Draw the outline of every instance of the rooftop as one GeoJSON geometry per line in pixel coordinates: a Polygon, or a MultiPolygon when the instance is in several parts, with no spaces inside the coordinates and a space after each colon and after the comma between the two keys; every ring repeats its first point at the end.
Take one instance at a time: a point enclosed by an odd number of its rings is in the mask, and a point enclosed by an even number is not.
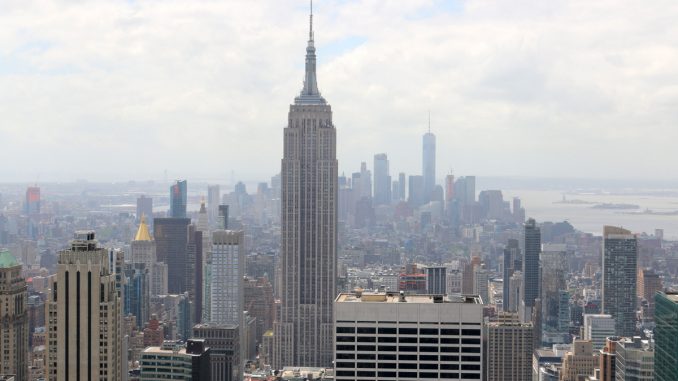
{"type": "Polygon", "coordinates": [[[357,293],[342,293],[337,297],[336,302],[347,303],[356,303],[360,302],[365,303],[423,303],[427,304],[440,303],[460,303],[481,304],[479,296],[473,295],[462,295],[458,294],[448,295],[416,294],[408,294],[392,292],[359,292],[357,293]]]}

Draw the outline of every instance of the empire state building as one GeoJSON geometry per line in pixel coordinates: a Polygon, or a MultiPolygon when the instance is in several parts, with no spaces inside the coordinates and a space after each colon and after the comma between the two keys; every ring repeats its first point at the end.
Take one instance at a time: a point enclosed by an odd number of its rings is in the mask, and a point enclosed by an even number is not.
{"type": "Polygon", "coordinates": [[[290,106],[287,124],[284,130],[284,154],[281,165],[281,245],[282,277],[281,312],[274,326],[274,342],[273,367],[279,369],[284,366],[330,367],[333,359],[333,303],[336,296],[337,238],[337,223],[338,163],[336,157],[336,131],[332,121],[331,107],[321,95],[318,89],[316,73],[316,61],[312,17],[311,11],[308,44],[306,50],[304,87],[290,106]]]}

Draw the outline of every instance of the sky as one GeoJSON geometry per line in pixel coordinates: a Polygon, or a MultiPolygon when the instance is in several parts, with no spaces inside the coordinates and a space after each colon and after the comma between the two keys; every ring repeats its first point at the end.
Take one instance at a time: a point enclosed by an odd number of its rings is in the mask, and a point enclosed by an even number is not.
{"type": "MultiPolygon", "coordinates": [[[[437,176],[454,175],[653,179],[678,178],[678,48],[678,1],[561,0],[467,1],[443,0],[315,0],[314,19],[320,91],[333,107],[340,172],[356,172],[364,160],[371,169],[373,154],[384,152],[389,156],[392,176],[421,173],[421,136],[429,127],[437,136],[437,176]]],[[[106,1],[48,0],[42,1],[0,0],[0,181],[138,180],[183,178],[215,181],[268,179],[280,170],[284,129],[289,105],[302,88],[305,48],[308,37],[308,2],[301,0],[150,0],[106,1]]]]}

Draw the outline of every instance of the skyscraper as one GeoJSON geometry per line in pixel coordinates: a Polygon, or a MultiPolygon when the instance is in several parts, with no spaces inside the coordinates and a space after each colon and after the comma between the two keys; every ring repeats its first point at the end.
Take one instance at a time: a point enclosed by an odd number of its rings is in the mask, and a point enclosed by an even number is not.
{"type": "Polygon", "coordinates": [[[539,257],[541,249],[541,236],[539,227],[536,224],[535,220],[530,218],[524,225],[524,253],[522,273],[523,277],[521,308],[525,308],[521,317],[526,321],[532,313],[532,309],[535,305],[535,300],[540,297],[539,257]]]}
{"type": "Polygon", "coordinates": [[[533,347],[533,337],[534,331],[532,323],[521,323],[516,313],[499,312],[499,316],[486,324],[488,356],[487,361],[487,379],[495,381],[522,381],[531,379],[533,347]]]}
{"type": "Polygon", "coordinates": [[[142,216],[138,230],[131,244],[131,262],[137,264],[144,264],[149,273],[149,291],[152,296],[167,294],[168,283],[168,274],[167,264],[163,261],[158,261],[156,254],[156,245],[149,231],[149,228],[146,222],[146,216],[142,216]]]}
{"type": "Polygon", "coordinates": [[[187,249],[188,241],[188,227],[190,223],[190,218],[156,218],[154,221],[154,236],[155,238],[157,261],[166,263],[168,268],[168,292],[171,294],[182,294],[188,290],[188,282],[194,276],[190,272],[187,249]]]}
{"type": "Polygon", "coordinates": [[[274,327],[275,349],[273,366],[279,369],[284,365],[305,366],[331,366],[333,358],[333,301],[336,296],[338,167],[336,156],[336,131],[333,124],[331,107],[321,95],[318,89],[316,74],[316,59],[311,13],[308,45],[306,49],[305,80],[301,93],[290,107],[287,126],[284,131],[284,155],[281,168],[282,185],[281,213],[282,303],[280,316],[274,327]]]}
{"type": "Polygon", "coordinates": [[[398,176],[398,182],[399,192],[398,190],[399,196],[400,196],[399,201],[404,200],[406,200],[407,195],[406,192],[406,177],[405,173],[401,172],[400,172],[398,176]]]}
{"type": "Polygon", "coordinates": [[[32,187],[28,187],[26,191],[25,207],[25,211],[26,215],[31,216],[40,215],[40,205],[41,199],[40,192],[40,188],[36,186],[32,187]]]}
{"type": "Polygon", "coordinates": [[[141,221],[142,217],[146,217],[146,221],[148,222],[150,221],[152,226],[153,214],[153,199],[144,195],[137,198],[136,215],[136,221],[139,222],[141,221]]]}
{"type": "Polygon", "coordinates": [[[409,175],[409,181],[408,202],[412,208],[416,208],[426,203],[427,198],[425,193],[424,186],[424,180],[423,176],[415,175],[409,175]]]}
{"type": "Polygon", "coordinates": [[[422,142],[422,165],[423,187],[425,202],[430,201],[432,193],[434,189],[436,181],[435,179],[436,169],[436,136],[430,132],[430,114],[429,116],[429,131],[423,135],[422,142]]]}
{"type": "Polygon", "coordinates": [[[386,153],[381,153],[374,156],[374,199],[375,205],[386,205],[391,203],[391,177],[389,174],[389,162],[386,153]]]}
{"type": "Polygon", "coordinates": [[[47,352],[56,354],[51,361],[47,361],[46,375],[49,380],[122,380],[121,321],[121,283],[116,277],[116,268],[121,262],[120,253],[112,252],[98,246],[94,231],[77,231],[69,249],[59,252],[56,280],[51,285],[48,304],[56,307],[56,319],[52,315],[48,321],[49,332],[56,332],[56,341],[49,340],[47,352]]]}
{"type": "Polygon", "coordinates": [[[210,309],[209,322],[221,324],[236,324],[242,327],[244,296],[243,278],[245,273],[244,233],[239,231],[216,230],[212,235],[210,274],[210,309]]]}
{"type": "Polygon", "coordinates": [[[220,185],[208,185],[207,206],[208,220],[210,228],[216,228],[217,224],[218,212],[220,201],[220,185]]]}
{"type": "Polygon", "coordinates": [[[21,274],[21,266],[8,250],[2,249],[0,253],[0,307],[0,320],[1,324],[0,329],[0,374],[14,374],[16,381],[28,381],[29,323],[27,309],[28,304],[26,283],[21,274]]]}
{"type": "Polygon", "coordinates": [[[603,245],[602,272],[602,311],[606,314],[610,314],[615,320],[616,336],[634,337],[636,329],[635,321],[636,305],[636,298],[638,242],[636,236],[626,229],[605,225],[603,235],[604,241],[603,245]]]}
{"type": "MultiPolygon", "coordinates": [[[[515,271],[522,271],[522,265],[520,261],[520,249],[518,240],[514,239],[509,239],[507,245],[504,249],[503,266],[503,301],[502,305],[503,311],[511,311],[509,307],[512,304],[510,300],[511,294],[511,289],[510,285],[511,279],[515,271]]],[[[512,305],[517,305],[516,301],[514,300],[512,305]]]]}
{"type": "Polygon", "coordinates": [[[187,180],[177,180],[170,188],[170,207],[168,217],[177,218],[186,218],[187,202],[187,180]]]}
{"type": "Polygon", "coordinates": [[[678,293],[666,293],[660,292],[655,295],[656,308],[655,313],[655,319],[656,327],[654,331],[655,345],[655,371],[654,373],[655,381],[663,381],[678,380],[678,340],[675,339],[678,337],[678,293]]]}

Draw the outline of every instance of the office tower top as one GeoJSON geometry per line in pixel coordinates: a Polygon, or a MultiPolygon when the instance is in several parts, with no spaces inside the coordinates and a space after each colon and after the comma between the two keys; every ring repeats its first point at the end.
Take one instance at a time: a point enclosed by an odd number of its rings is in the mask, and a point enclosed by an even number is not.
{"type": "Polygon", "coordinates": [[[603,313],[612,315],[615,320],[616,336],[634,337],[636,329],[636,302],[638,241],[636,236],[626,229],[605,225],[603,235],[602,284],[602,309],[603,313]]]}
{"type": "Polygon", "coordinates": [[[140,224],[137,232],[134,239],[136,241],[150,241],[152,240],[147,223],[146,216],[142,215],[140,220],[140,224]]]}
{"type": "Polygon", "coordinates": [[[218,208],[218,215],[217,228],[220,229],[226,230],[228,229],[229,207],[228,205],[219,205],[218,208]]]}
{"type": "Polygon", "coordinates": [[[187,180],[177,180],[170,188],[170,206],[169,213],[168,217],[177,218],[185,218],[187,210],[187,180]]]}
{"type": "Polygon", "coordinates": [[[208,220],[210,228],[214,228],[217,227],[217,220],[219,215],[218,211],[221,197],[220,192],[220,185],[208,185],[207,207],[208,215],[208,220]]]}
{"type": "Polygon", "coordinates": [[[27,309],[28,304],[26,283],[21,274],[21,266],[8,250],[0,248],[0,307],[0,320],[2,324],[0,331],[0,374],[14,374],[17,381],[28,381],[29,324],[27,309]]]}
{"type": "Polygon", "coordinates": [[[56,332],[56,341],[49,341],[46,377],[50,380],[54,376],[59,380],[96,379],[101,380],[122,380],[121,325],[121,284],[116,276],[122,276],[122,270],[118,275],[115,270],[122,265],[122,256],[120,252],[111,252],[98,246],[94,231],[77,231],[69,249],[59,252],[56,280],[52,285],[52,290],[49,294],[49,303],[57,308],[47,308],[56,311],[56,320],[50,315],[48,332],[56,332]]]}
{"type": "Polygon", "coordinates": [[[436,136],[430,132],[430,114],[429,117],[429,131],[423,135],[422,141],[423,145],[422,154],[422,173],[424,184],[424,196],[426,201],[429,201],[436,183],[435,174],[436,176],[436,136]]]}
{"type": "Polygon", "coordinates": [[[539,259],[541,248],[541,238],[540,229],[537,225],[535,220],[531,218],[524,224],[524,256],[522,266],[522,271],[524,282],[522,303],[529,308],[534,307],[536,299],[540,297],[539,267],[539,259]]]}
{"type": "Polygon", "coordinates": [[[281,314],[274,328],[274,367],[280,369],[284,366],[331,366],[333,354],[332,350],[333,326],[333,301],[336,295],[338,170],[336,155],[336,131],[332,121],[332,110],[318,90],[316,74],[316,59],[311,15],[311,24],[306,52],[305,78],[302,92],[290,106],[287,126],[284,130],[284,152],[281,167],[281,251],[282,276],[281,314]]]}
{"type": "Polygon", "coordinates": [[[654,330],[655,345],[654,376],[654,381],[663,381],[678,380],[678,340],[675,339],[678,337],[678,293],[674,292],[659,292],[655,294],[656,307],[655,308],[655,320],[656,326],[654,330]]]}

